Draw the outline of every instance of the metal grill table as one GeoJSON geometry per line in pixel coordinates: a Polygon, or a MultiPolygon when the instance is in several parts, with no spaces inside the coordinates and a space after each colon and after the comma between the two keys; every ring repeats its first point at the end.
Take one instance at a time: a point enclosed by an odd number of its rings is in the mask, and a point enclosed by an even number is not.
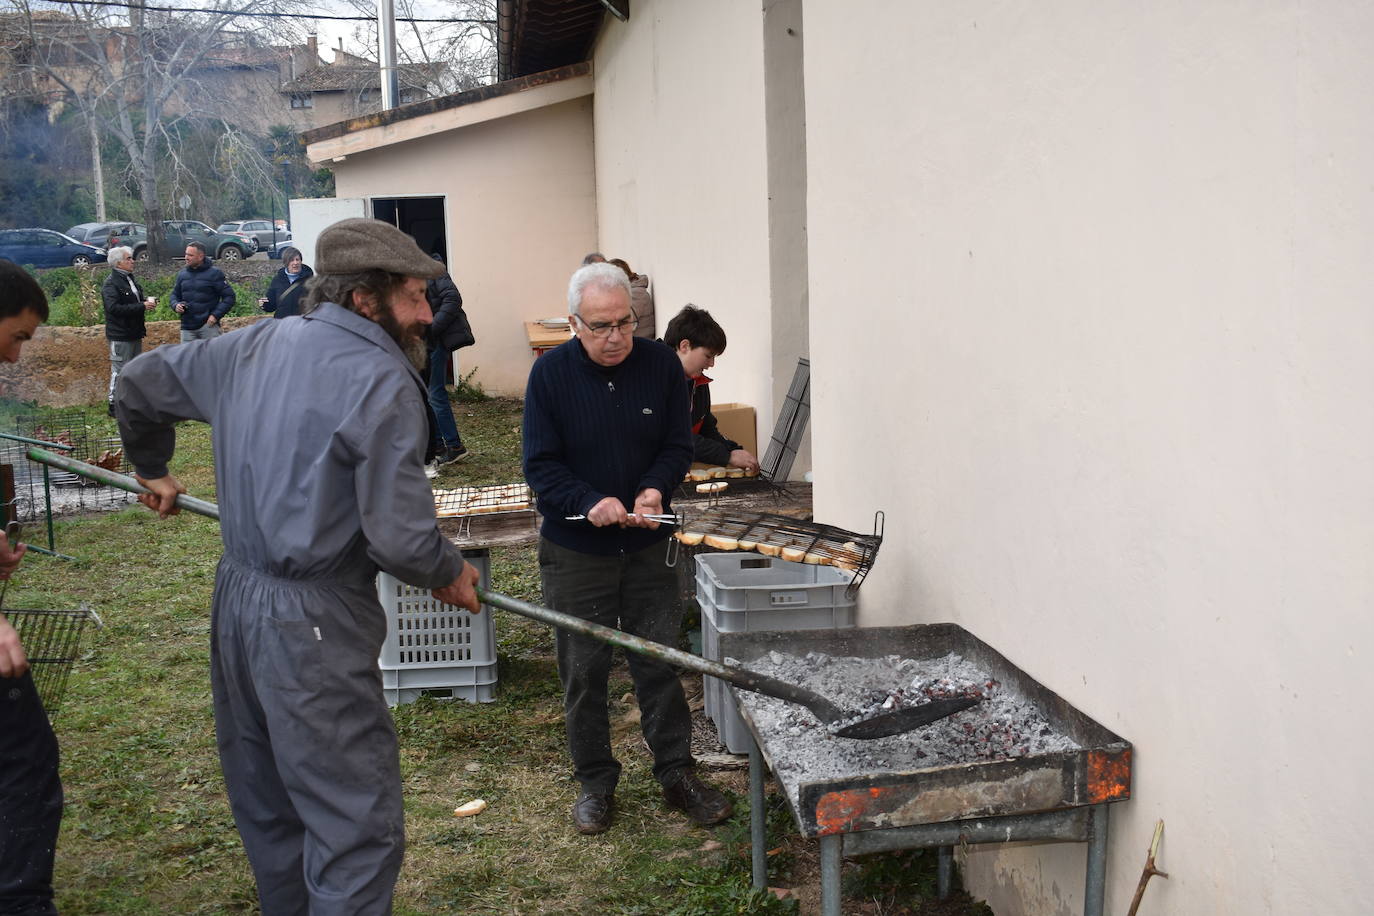
{"type": "Polygon", "coordinates": [[[934,659],[954,652],[976,665],[1029,702],[1058,731],[1079,745],[1073,750],[892,772],[866,768],[864,742],[854,741],[852,771],[807,783],[778,769],[781,737],[768,732],[751,712],[754,695],[730,688],[751,736],[750,784],[754,887],[767,886],[764,792],[764,766],[774,771],[802,835],[820,840],[822,916],[839,916],[841,856],[901,849],[939,847],[939,892],[944,898],[951,887],[954,846],[964,843],[1074,841],[1088,844],[1084,916],[1103,914],[1109,804],[1130,798],[1131,744],[1084,715],[971,634],[954,624],[930,624],[906,627],[721,634],[721,654],[745,664],[772,651],[799,657],[815,651],[838,657],[877,658],[893,654],[914,659],[934,659]]]}

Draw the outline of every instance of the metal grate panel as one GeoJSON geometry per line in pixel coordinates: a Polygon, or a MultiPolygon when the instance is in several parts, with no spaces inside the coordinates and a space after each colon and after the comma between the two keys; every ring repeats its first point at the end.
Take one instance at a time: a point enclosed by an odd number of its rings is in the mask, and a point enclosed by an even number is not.
{"type": "Polygon", "coordinates": [[[786,480],[792,468],[809,420],[809,358],[800,358],[787,394],[781,409],[766,452],[761,464],[761,474],[772,481],[781,482],[786,480]]]}

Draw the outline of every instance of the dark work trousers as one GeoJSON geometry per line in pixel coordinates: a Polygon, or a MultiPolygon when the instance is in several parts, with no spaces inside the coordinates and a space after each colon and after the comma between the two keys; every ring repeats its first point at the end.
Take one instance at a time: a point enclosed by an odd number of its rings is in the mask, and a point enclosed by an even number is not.
{"type": "Polygon", "coordinates": [[[382,916],[389,913],[404,850],[404,825],[396,732],[384,699],[377,661],[387,624],[369,576],[354,582],[278,579],[226,557],[220,563],[213,606],[211,669],[217,744],[232,811],[256,879],[263,916],[382,916]]]}
{"type": "Polygon", "coordinates": [[[55,914],[52,883],[55,852],[63,806],[63,793],[58,771],[58,744],[29,673],[17,678],[0,678],[0,914],[32,916],[55,914]]]}
{"type": "MultiPolygon", "coordinates": [[[[539,559],[544,600],[551,608],[658,642],[676,646],[682,617],[675,570],[665,565],[667,539],[635,553],[604,556],[575,552],[540,538],[539,559]]],[[[556,639],[558,666],[564,692],[566,731],[575,777],[585,791],[611,795],[616,788],[621,767],[612,754],[608,707],[608,677],[612,662],[613,647],[601,641],[558,629],[556,639]]],[[[693,765],[690,748],[691,718],[682,687],[673,666],[637,653],[625,652],[641,713],[641,727],[654,757],[653,776],[664,784],[670,775],[693,765]]]]}

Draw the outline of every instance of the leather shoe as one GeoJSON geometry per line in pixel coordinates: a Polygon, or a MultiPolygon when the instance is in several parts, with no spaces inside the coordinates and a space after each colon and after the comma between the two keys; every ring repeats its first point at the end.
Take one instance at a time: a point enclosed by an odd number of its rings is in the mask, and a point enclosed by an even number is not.
{"type": "Polygon", "coordinates": [[[572,809],[572,820],[577,831],[582,834],[589,835],[602,833],[610,827],[614,801],[614,795],[589,792],[583,792],[578,798],[572,809]]]}
{"type": "Polygon", "coordinates": [[[733,815],[733,804],[718,790],[703,782],[694,773],[686,772],[676,781],[663,787],[663,796],[667,804],[685,812],[690,820],[698,826],[710,826],[724,821],[733,815]]]}

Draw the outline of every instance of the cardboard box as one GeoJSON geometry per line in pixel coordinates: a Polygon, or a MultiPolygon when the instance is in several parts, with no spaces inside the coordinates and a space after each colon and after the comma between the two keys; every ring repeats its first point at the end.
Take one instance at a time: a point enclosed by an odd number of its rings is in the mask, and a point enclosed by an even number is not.
{"type": "MultiPolygon", "coordinates": [[[[729,402],[712,405],[712,413],[716,417],[718,429],[723,436],[738,443],[757,458],[763,457],[758,453],[755,410],[752,406],[736,403],[729,402]]],[[[694,462],[693,467],[708,467],[708,465],[694,462]]]]}

